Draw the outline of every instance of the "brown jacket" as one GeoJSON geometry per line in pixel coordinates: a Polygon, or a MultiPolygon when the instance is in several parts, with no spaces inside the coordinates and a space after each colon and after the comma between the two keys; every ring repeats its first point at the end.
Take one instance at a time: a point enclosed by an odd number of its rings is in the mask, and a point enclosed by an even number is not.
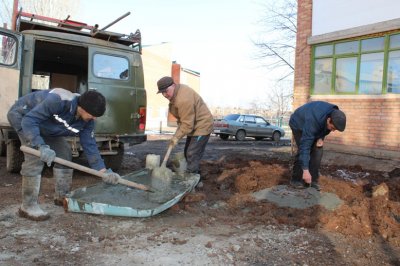
{"type": "Polygon", "coordinates": [[[172,99],[169,104],[169,112],[177,118],[178,126],[174,136],[179,139],[187,135],[190,136],[198,136],[207,135],[211,134],[213,127],[213,117],[211,113],[206,105],[200,95],[191,88],[186,85],[180,84],[176,84],[174,95],[172,99]]]}

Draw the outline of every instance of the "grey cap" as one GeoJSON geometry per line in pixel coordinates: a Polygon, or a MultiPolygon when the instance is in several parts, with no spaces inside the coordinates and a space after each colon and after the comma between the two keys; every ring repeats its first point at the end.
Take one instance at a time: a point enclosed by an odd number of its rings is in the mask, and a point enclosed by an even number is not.
{"type": "Polygon", "coordinates": [[[158,88],[158,92],[156,93],[160,93],[164,91],[173,84],[174,84],[174,82],[172,78],[168,76],[166,76],[164,77],[159,80],[158,80],[157,84],[158,88]]]}
{"type": "Polygon", "coordinates": [[[342,132],[345,130],[346,124],[346,117],[345,113],[338,109],[335,109],[331,114],[332,123],[333,123],[336,129],[342,132]]]}

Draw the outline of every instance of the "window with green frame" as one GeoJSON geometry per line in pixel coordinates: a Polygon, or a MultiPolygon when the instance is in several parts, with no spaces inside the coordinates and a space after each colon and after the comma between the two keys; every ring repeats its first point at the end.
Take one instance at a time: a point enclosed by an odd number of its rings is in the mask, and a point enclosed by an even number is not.
{"type": "Polygon", "coordinates": [[[400,33],[378,37],[317,45],[313,46],[312,83],[312,94],[364,94],[373,95],[389,93],[400,93],[400,33]]]}

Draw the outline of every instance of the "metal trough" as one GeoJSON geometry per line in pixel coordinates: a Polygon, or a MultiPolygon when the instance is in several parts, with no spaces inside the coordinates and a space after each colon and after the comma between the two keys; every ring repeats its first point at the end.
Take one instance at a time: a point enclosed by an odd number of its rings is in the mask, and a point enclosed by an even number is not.
{"type": "Polygon", "coordinates": [[[77,189],[66,196],[65,203],[65,207],[66,211],[104,215],[132,217],[148,217],[153,216],[169,208],[181,200],[183,196],[189,192],[196,186],[200,179],[200,175],[193,175],[183,181],[180,175],[174,175],[169,182],[165,182],[157,178],[151,177],[151,170],[145,169],[128,174],[121,178],[149,186],[155,189],[153,193],[121,185],[109,185],[102,182],[94,185],[77,189]]]}

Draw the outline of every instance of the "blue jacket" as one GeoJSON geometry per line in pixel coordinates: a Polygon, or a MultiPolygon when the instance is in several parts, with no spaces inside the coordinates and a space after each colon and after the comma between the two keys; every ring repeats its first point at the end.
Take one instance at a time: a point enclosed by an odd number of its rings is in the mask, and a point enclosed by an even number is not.
{"type": "Polygon", "coordinates": [[[80,118],[76,117],[78,102],[78,95],[66,90],[57,88],[57,89],[32,92],[18,99],[9,111],[8,116],[10,123],[14,128],[18,134],[23,136],[31,146],[36,147],[45,144],[44,140],[42,136],[56,137],[61,136],[78,136],[91,168],[98,170],[105,168],[104,162],[98,150],[94,134],[94,120],[86,122],[80,118]]]}
{"type": "Polygon", "coordinates": [[[312,146],[316,140],[320,138],[323,139],[331,132],[327,128],[327,118],[329,117],[333,110],[338,109],[338,106],[326,102],[320,101],[314,101],[306,104],[298,108],[291,116],[289,121],[289,125],[293,131],[301,131],[302,133],[301,140],[299,146],[299,152],[300,156],[299,159],[302,163],[303,169],[309,169],[310,154],[312,146]]]}

